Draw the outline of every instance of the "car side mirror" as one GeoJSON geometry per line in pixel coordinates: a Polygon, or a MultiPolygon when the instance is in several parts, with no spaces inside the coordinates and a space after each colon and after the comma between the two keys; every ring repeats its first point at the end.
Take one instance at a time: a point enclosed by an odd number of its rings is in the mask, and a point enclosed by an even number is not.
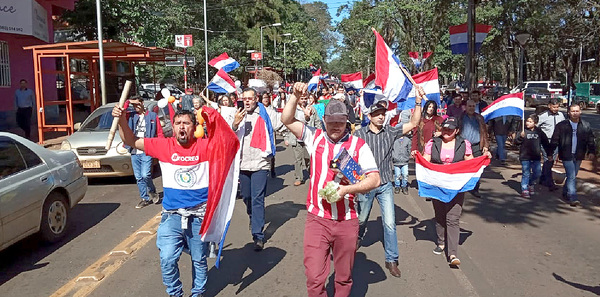
{"type": "Polygon", "coordinates": [[[77,131],[81,128],[81,122],[78,122],[74,124],[74,130],[77,131]]]}

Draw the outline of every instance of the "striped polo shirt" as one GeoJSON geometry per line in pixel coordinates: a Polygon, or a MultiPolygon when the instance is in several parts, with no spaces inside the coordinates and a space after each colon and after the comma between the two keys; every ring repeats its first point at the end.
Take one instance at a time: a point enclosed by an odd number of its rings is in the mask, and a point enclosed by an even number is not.
{"type": "Polygon", "coordinates": [[[334,180],[335,173],[329,168],[330,162],[341,149],[345,148],[361,167],[364,174],[378,171],[373,155],[368,145],[361,139],[349,134],[345,136],[339,141],[335,143],[329,138],[323,130],[304,125],[302,137],[306,145],[307,150],[311,157],[310,176],[310,185],[306,203],[308,212],[323,218],[340,221],[353,219],[357,219],[357,215],[354,198],[354,194],[348,194],[344,199],[332,204],[329,203],[318,195],[318,190],[323,189],[328,182],[334,180]]]}
{"type": "Polygon", "coordinates": [[[355,136],[363,139],[368,144],[372,151],[380,174],[381,184],[384,184],[393,181],[393,162],[392,157],[393,149],[393,145],[396,139],[402,137],[402,124],[395,127],[385,125],[378,133],[374,133],[368,126],[358,130],[355,132],[355,136]]]}

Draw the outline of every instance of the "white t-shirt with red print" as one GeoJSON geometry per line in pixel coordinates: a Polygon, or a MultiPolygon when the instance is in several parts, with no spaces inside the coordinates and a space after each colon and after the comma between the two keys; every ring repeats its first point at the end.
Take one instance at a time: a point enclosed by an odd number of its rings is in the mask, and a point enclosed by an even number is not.
{"type": "Polygon", "coordinates": [[[164,209],[169,210],[176,210],[180,208],[191,208],[207,201],[208,196],[209,174],[209,164],[206,152],[208,141],[207,139],[193,139],[194,143],[189,147],[185,148],[178,144],[176,138],[145,138],[144,143],[145,151],[147,155],[157,158],[161,167],[164,195],[162,204],[164,209]]]}

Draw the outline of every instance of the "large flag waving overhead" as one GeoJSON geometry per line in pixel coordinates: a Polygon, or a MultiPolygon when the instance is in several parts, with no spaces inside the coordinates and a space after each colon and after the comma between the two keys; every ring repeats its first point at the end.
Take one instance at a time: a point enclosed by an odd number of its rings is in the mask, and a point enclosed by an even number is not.
{"type": "MultiPolygon", "coordinates": [[[[449,29],[450,35],[450,44],[451,50],[453,54],[468,54],[468,28],[467,23],[455,26],[451,26],[449,29]]],[[[492,27],[493,26],[481,24],[476,24],[475,31],[475,52],[477,53],[492,27]]]]}
{"type": "Polygon", "coordinates": [[[368,77],[363,80],[363,85],[365,89],[373,89],[376,87],[375,82],[375,73],[371,73],[368,77]]]}
{"type": "Polygon", "coordinates": [[[226,52],[208,62],[208,64],[218,69],[222,69],[226,72],[230,72],[238,68],[241,65],[234,59],[229,57],[227,53],[226,52]]]}
{"type": "MultiPolygon", "coordinates": [[[[426,102],[431,100],[436,102],[439,108],[441,101],[440,89],[438,79],[438,69],[434,67],[434,69],[424,72],[413,75],[412,77],[415,82],[422,87],[425,92],[427,99],[422,101],[422,106],[424,106],[426,102]]],[[[402,99],[398,101],[398,109],[402,110],[411,109],[415,107],[416,94],[416,90],[413,86],[406,100],[402,99]]]]}
{"type": "Polygon", "coordinates": [[[415,154],[416,166],[416,176],[419,188],[419,196],[436,199],[446,203],[452,200],[458,193],[473,190],[478,182],[485,167],[490,164],[490,160],[487,156],[482,156],[473,159],[445,165],[439,164],[432,164],[426,160],[418,152],[415,154]]]}
{"type": "Polygon", "coordinates": [[[236,198],[239,173],[240,156],[239,151],[240,143],[237,136],[219,113],[215,110],[209,107],[202,108],[202,114],[206,121],[206,126],[208,133],[208,143],[206,151],[208,155],[210,181],[208,187],[208,198],[206,206],[206,212],[201,226],[200,233],[202,240],[206,242],[220,242],[216,266],[219,267],[219,261],[225,237],[231,220],[236,198]]]}
{"type": "Polygon", "coordinates": [[[524,106],[523,93],[521,92],[519,93],[507,94],[497,99],[485,108],[482,110],[481,114],[486,122],[492,119],[503,116],[509,116],[511,115],[523,117],[524,110],[524,106]]]}
{"type": "Polygon", "coordinates": [[[216,93],[232,93],[236,91],[236,87],[234,82],[224,70],[221,68],[213,78],[207,87],[207,89],[212,91],[216,93]]]}
{"type": "Polygon", "coordinates": [[[363,88],[362,73],[360,72],[355,72],[357,73],[347,74],[342,74],[341,77],[341,81],[345,88],[348,89],[352,89],[357,91],[363,88]]]}
{"type": "Polygon", "coordinates": [[[375,84],[381,87],[384,95],[388,101],[396,102],[407,97],[412,87],[410,80],[406,76],[400,67],[404,67],[398,58],[394,55],[392,51],[378,32],[374,28],[373,31],[376,37],[375,72],[376,76],[375,80],[375,84]]]}

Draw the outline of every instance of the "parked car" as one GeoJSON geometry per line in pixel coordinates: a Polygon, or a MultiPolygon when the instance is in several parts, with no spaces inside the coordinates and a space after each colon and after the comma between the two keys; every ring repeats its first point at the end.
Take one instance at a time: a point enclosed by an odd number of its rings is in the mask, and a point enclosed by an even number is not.
{"type": "Polygon", "coordinates": [[[511,93],[521,92],[527,88],[543,88],[547,90],[551,93],[552,98],[560,98],[563,94],[563,89],[560,81],[527,81],[521,85],[514,88],[511,93]]]}
{"type": "Polygon", "coordinates": [[[506,87],[496,86],[488,90],[487,95],[488,100],[492,101],[497,99],[502,96],[506,95],[510,93],[510,89],[506,87]]]}
{"type": "MultiPolygon", "coordinates": [[[[160,92],[160,85],[158,84],[146,83],[140,85],[140,90],[147,92],[157,94],[155,93],[160,92]]],[[[172,96],[178,98],[184,95],[184,92],[172,84],[165,84],[166,88],[170,91],[172,96]]],[[[150,98],[153,99],[154,97],[150,98]]]]}
{"type": "Polygon", "coordinates": [[[547,105],[552,97],[552,94],[547,89],[543,88],[526,88],[524,91],[524,96],[525,106],[528,107],[542,105],[547,105]]]}
{"type": "Polygon", "coordinates": [[[88,183],[78,159],[72,152],[64,151],[52,151],[19,136],[10,133],[0,132],[0,251],[28,236],[38,232],[45,241],[52,242],[58,241],[64,237],[69,228],[70,222],[69,212],[85,195],[88,183]]]}
{"type": "Polygon", "coordinates": [[[579,104],[582,110],[586,109],[588,107],[592,107],[592,108],[596,107],[596,111],[600,113],[600,107],[598,106],[600,101],[600,83],[585,82],[583,83],[575,83],[576,88],[575,92],[574,103],[579,104]]]}
{"type": "MultiPolygon", "coordinates": [[[[116,103],[109,103],[100,107],[87,117],[84,122],[75,124],[76,132],[66,138],[61,145],[61,150],[68,150],[74,152],[79,159],[83,167],[85,176],[91,177],[109,177],[132,176],[133,172],[131,161],[131,156],[121,139],[117,131],[111,147],[107,151],[105,148],[113,118],[111,113],[116,103]]],[[[165,118],[163,111],[157,109],[157,101],[151,100],[145,100],[144,104],[147,110],[156,110],[161,118],[161,126],[164,127],[163,122],[165,118]]]]}

